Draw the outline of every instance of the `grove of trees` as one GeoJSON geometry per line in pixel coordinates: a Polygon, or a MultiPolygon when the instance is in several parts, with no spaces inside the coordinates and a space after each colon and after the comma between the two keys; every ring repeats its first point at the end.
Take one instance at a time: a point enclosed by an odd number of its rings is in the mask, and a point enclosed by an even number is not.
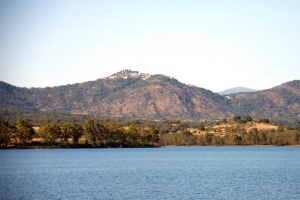
{"type": "Polygon", "coordinates": [[[77,121],[61,123],[50,123],[35,127],[29,122],[19,118],[14,122],[8,121],[4,119],[0,119],[0,148],[62,148],[75,147],[94,148],[99,147],[103,148],[116,147],[150,147],[170,145],[272,145],[300,145],[300,127],[286,127],[282,125],[277,125],[275,129],[262,130],[255,127],[246,129],[244,125],[248,124],[257,123],[270,124],[270,119],[258,119],[255,123],[250,116],[234,116],[231,121],[225,118],[215,123],[197,123],[192,121],[173,119],[152,120],[146,121],[138,120],[120,121],[114,120],[105,122],[94,119],[87,119],[83,121],[77,121]]]}
{"type": "Polygon", "coordinates": [[[93,119],[88,119],[82,124],[74,122],[69,123],[65,123],[61,125],[53,123],[44,125],[36,131],[34,131],[33,125],[19,118],[16,123],[12,124],[5,120],[0,120],[0,143],[1,147],[15,147],[19,148],[34,147],[53,147],[51,148],[60,147],[147,147],[156,146],[159,139],[158,132],[154,127],[146,128],[132,124],[128,127],[119,126],[114,124],[102,124],[98,121],[93,119]]]}

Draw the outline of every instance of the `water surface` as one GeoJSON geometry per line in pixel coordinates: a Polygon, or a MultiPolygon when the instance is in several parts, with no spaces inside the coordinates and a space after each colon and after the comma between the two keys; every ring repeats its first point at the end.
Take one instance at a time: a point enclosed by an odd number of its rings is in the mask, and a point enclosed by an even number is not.
{"type": "Polygon", "coordinates": [[[0,150],[0,199],[300,199],[300,147],[168,147],[166,148],[119,149],[45,149],[23,150],[0,150]]]}

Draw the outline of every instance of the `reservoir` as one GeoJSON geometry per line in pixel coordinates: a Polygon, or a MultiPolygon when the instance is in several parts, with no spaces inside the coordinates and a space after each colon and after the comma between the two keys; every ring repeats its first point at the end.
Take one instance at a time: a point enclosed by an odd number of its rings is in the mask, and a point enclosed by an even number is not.
{"type": "Polygon", "coordinates": [[[213,147],[176,147],[154,148],[84,149],[41,149],[19,150],[0,150],[0,199],[114,199],[240,199],[300,199],[300,147],[287,146],[283,147],[263,146],[237,146],[213,147]]]}

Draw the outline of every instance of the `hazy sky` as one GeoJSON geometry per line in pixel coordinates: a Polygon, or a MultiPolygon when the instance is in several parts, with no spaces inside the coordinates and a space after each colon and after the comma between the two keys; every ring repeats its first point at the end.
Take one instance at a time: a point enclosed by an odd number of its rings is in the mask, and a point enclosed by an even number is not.
{"type": "Polygon", "coordinates": [[[0,80],[20,87],[42,87],[63,85],[94,80],[105,77],[124,69],[130,69],[152,74],[163,74],[173,77],[186,84],[191,84],[217,92],[233,87],[242,86],[258,89],[267,89],[295,79],[300,79],[300,0],[294,0],[158,0],[97,0],[93,1],[59,0],[42,1],[38,0],[0,0],[0,80]]]}

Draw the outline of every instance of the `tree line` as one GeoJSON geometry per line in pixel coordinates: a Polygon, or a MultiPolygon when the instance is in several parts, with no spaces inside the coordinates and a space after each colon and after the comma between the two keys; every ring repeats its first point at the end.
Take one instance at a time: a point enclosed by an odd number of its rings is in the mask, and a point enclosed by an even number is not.
{"type": "Polygon", "coordinates": [[[21,147],[19,148],[27,147],[70,147],[106,147],[104,148],[113,147],[147,147],[156,146],[159,139],[158,132],[154,127],[144,128],[141,126],[132,124],[124,129],[124,127],[112,124],[101,124],[98,120],[90,119],[87,120],[82,124],[74,122],[68,122],[61,125],[54,123],[48,124],[41,126],[39,130],[35,132],[33,125],[19,118],[14,125],[5,120],[0,120],[0,147],[21,147]]]}
{"type": "MultiPolygon", "coordinates": [[[[243,126],[254,121],[250,116],[234,116],[231,120],[224,119],[211,123],[203,123],[185,120],[172,119],[152,120],[147,121],[139,120],[124,121],[112,120],[103,121],[92,119],[61,123],[47,123],[38,127],[34,127],[31,123],[20,118],[13,122],[2,119],[0,121],[0,146],[3,148],[43,148],[86,147],[100,147],[104,148],[115,147],[149,147],[171,145],[273,145],[300,145],[300,129],[296,127],[285,127],[282,125],[277,125],[277,129],[265,130],[259,130],[254,127],[247,131],[243,126]],[[220,125],[229,125],[224,128],[226,130],[221,130],[220,125]]],[[[270,119],[259,119],[254,123],[259,123],[270,124],[270,119]]]]}
{"type": "Polygon", "coordinates": [[[257,128],[253,128],[247,132],[246,130],[242,130],[235,133],[228,133],[224,135],[221,135],[217,133],[213,133],[207,132],[203,134],[199,135],[193,134],[188,130],[177,133],[169,134],[165,134],[161,136],[159,143],[161,145],[170,146],[168,145],[181,146],[188,146],[192,145],[205,146],[212,145],[216,146],[231,145],[272,145],[276,146],[291,145],[300,145],[300,129],[290,130],[260,130],[260,132],[257,128]]]}

